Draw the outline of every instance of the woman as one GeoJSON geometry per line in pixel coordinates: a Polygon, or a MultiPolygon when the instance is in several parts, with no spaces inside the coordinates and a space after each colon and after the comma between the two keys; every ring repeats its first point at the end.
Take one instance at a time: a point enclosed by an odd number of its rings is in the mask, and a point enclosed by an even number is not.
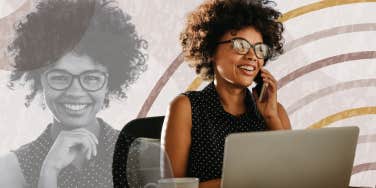
{"type": "Polygon", "coordinates": [[[106,0],[81,0],[77,1],[67,0],[46,0],[38,3],[35,11],[27,15],[26,20],[17,25],[15,39],[8,48],[14,55],[14,70],[11,75],[10,86],[20,82],[30,83],[31,93],[25,97],[27,107],[38,93],[42,94],[46,105],[53,116],[53,121],[38,138],[1,158],[0,187],[37,187],[42,188],[65,187],[113,187],[112,162],[114,146],[119,133],[100,118],[96,118],[98,112],[109,105],[109,97],[125,98],[124,91],[138,76],[145,68],[145,55],[142,51],[146,48],[146,41],[138,37],[129,16],[111,2],[106,0]]]}
{"type": "Polygon", "coordinates": [[[203,78],[212,82],[201,91],[184,93],[175,98],[171,103],[168,111],[162,134],[162,144],[169,156],[175,177],[198,177],[200,181],[200,187],[220,187],[225,137],[231,133],[240,132],[291,129],[288,116],[282,105],[277,102],[277,82],[270,72],[262,67],[270,59],[282,53],[282,39],[283,25],[276,20],[281,14],[269,6],[270,1],[222,0],[207,0],[188,16],[187,26],[181,34],[181,42],[186,60],[190,63],[203,78]],[[259,102],[259,94],[262,83],[268,86],[263,97],[259,102]],[[252,93],[247,89],[255,80],[257,87],[252,93]]]}

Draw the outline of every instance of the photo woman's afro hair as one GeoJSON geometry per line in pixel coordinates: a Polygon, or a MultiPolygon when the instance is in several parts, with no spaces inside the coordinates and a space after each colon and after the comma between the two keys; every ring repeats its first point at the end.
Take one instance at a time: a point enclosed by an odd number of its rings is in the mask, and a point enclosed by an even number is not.
{"type": "Polygon", "coordinates": [[[20,84],[28,83],[31,87],[31,91],[26,97],[26,101],[25,105],[29,106],[31,102],[42,88],[40,80],[41,75],[48,65],[55,63],[66,54],[71,52],[80,56],[87,56],[95,62],[107,67],[109,74],[109,84],[108,86],[110,94],[118,98],[126,98],[125,89],[137,79],[142,72],[146,70],[146,66],[145,62],[148,56],[144,52],[147,47],[147,42],[136,34],[135,26],[130,21],[131,17],[127,14],[117,7],[116,3],[110,0],[41,0],[36,6],[34,11],[30,13],[20,22],[15,26],[16,34],[15,38],[7,48],[14,60],[13,69],[8,86],[12,89],[17,81],[20,84]]]}

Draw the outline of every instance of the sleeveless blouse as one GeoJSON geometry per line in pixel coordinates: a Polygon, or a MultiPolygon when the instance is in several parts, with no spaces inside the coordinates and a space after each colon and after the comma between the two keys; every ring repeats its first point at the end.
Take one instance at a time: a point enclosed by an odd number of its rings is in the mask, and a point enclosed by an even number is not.
{"type": "Polygon", "coordinates": [[[203,181],[219,178],[221,178],[223,161],[225,138],[232,133],[258,131],[266,131],[266,126],[264,121],[257,109],[256,105],[250,91],[246,88],[246,93],[245,102],[247,110],[245,113],[239,116],[235,116],[225,111],[221,104],[220,99],[213,82],[212,82],[201,91],[190,91],[182,94],[189,98],[191,104],[192,112],[191,144],[188,161],[187,171],[186,175],[189,177],[196,177],[203,181]]]}
{"type": "MultiPolygon", "coordinates": [[[[102,120],[99,119],[101,129],[99,138],[98,139],[99,143],[97,147],[98,154],[91,159],[88,164],[84,166],[79,170],[71,164],[60,171],[57,180],[57,187],[72,188],[113,188],[112,171],[112,166],[113,154],[115,143],[118,137],[119,131],[114,129],[102,120]]],[[[24,177],[28,186],[32,188],[37,187],[41,169],[43,162],[54,142],[55,141],[51,139],[50,130],[53,126],[50,124],[42,134],[35,140],[18,148],[17,150],[13,151],[17,158],[24,177]]]]}

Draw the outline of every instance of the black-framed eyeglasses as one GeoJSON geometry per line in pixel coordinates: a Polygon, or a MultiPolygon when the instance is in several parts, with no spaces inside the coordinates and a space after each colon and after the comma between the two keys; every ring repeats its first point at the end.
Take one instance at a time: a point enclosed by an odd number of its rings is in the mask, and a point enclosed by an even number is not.
{"type": "Polygon", "coordinates": [[[46,79],[49,86],[50,87],[55,90],[59,90],[59,91],[68,89],[72,84],[74,79],[77,78],[79,81],[80,86],[85,90],[90,92],[97,91],[103,88],[106,83],[108,79],[108,73],[103,72],[98,70],[91,70],[85,71],[77,75],[72,74],[69,72],[65,70],[59,69],[54,69],[52,70],[47,72],[46,75],[46,79]]]}
{"type": "Polygon", "coordinates": [[[270,57],[271,53],[271,51],[268,45],[264,43],[257,43],[253,45],[245,39],[243,38],[238,37],[234,38],[230,39],[232,40],[221,41],[216,44],[232,43],[232,47],[238,54],[243,55],[248,54],[251,48],[253,49],[255,54],[257,58],[262,59],[267,59],[270,57]]]}

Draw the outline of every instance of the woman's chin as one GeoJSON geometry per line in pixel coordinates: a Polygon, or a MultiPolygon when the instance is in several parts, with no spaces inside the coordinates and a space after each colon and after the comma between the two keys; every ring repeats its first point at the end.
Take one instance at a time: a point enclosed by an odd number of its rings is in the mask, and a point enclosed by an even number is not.
{"type": "Polygon", "coordinates": [[[247,76],[242,75],[238,76],[234,81],[234,84],[239,86],[243,88],[246,88],[252,85],[253,83],[254,77],[252,76],[247,76]]]}
{"type": "MultiPolygon", "coordinates": [[[[62,128],[66,130],[71,130],[79,128],[83,128],[88,126],[94,121],[90,121],[87,119],[80,119],[64,118],[64,119],[59,121],[62,126],[63,126],[62,128]]],[[[63,119],[61,118],[60,118],[58,119],[63,119]]]]}
{"type": "Polygon", "coordinates": [[[253,80],[247,79],[248,80],[243,79],[241,80],[240,80],[234,83],[236,84],[236,85],[242,88],[247,88],[253,84],[253,80]]]}

